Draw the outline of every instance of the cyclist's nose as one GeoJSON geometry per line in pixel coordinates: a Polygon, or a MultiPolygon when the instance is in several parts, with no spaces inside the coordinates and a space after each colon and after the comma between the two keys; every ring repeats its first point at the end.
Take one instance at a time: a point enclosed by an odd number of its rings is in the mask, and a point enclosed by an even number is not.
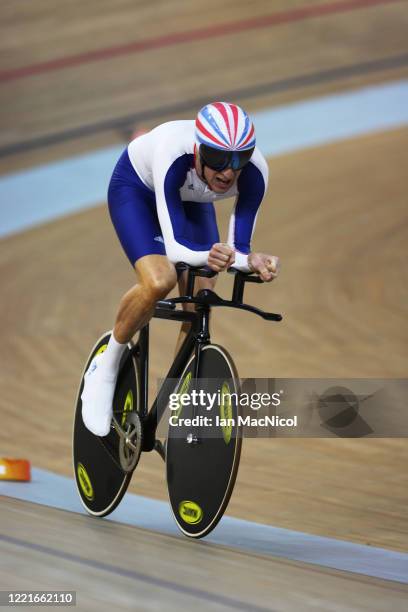
{"type": "Polygon", "coordinates": [[[229,180],[233,178],[234,176],[234,172],[231,168],[227,168],[221,172],[222,176],[226,179],[229,180]]]}

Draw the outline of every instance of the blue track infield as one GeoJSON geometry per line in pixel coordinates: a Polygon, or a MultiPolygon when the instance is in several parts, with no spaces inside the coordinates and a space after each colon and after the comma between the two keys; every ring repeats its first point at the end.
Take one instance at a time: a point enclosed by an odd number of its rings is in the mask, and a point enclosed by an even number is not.
{"type": "MultiPolygon", "coordinates": [[[[257,135],[257,144],[266,157],[273,157],[354,137],[408,126],[408,79],[389,83],[272,108],[253,114],[257,135]]],[[[0,177],[0,238],[62,216],[95,206],[105,201],[107,188],[112,171],[119,156],[126,144],[103,149],[0,177]]]]}

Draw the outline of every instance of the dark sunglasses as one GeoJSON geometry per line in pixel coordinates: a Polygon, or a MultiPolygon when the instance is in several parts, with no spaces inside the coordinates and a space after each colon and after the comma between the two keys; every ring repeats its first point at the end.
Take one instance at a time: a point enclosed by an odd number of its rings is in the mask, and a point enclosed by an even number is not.
{"type": "Polygon", "coordinates": [[[200,156],[203,163],[211,169],[217,171],[222,171],[228,168],[235,170],[240,170],[249,162],[255,148],[241,151],[227,151],[216,149],[204,144],[201,144],[199,150],[200,156]]]}

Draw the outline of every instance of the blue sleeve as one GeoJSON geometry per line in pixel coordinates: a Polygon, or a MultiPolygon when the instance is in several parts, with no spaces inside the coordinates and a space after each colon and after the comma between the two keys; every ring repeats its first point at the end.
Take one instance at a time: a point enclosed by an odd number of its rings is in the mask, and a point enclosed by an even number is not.
{"type": "Polygon", "coordinates": [[[234,215],[233,240],[235,248],[242,253],[247,254],[250,252],[251,239],[253,232],[257,213],[265,193],[265,182],[262,172],[251,162],[243,169],[238,181],[238,189],[239,195],[235,207],[234,215]]]}
{"type": "Polygon", "coordinates": [[[201,234],[202,241],[192,240],[192,233],[189,225],[191,222],[186,215],[184,203],[181,199],[179,190],[184,184],[186,180],[187,172],[191,169],[193,157],[191,154],[185,154],[174,161],[167,171],[164,182],[164,195],[171,223],[174,239],[180,244],[194,251],[203,251],[211,249],[213,242],[208,242],[208,234],[204,230],[201,234]]]}
{"type": "Polygon", "coordinates": [[[184,205],[180,196],[180,189],[186,181],[187,174],[192,165],[193,155],[189,154],[183,154],[174,158],[165,146],[157,150],[152,168],[153,172],[157,212],[163,236],[167,258],[174,263],[183,261],[194,266],[201,266],[207,264],[209,249],[187,238],[188,224],[184,205]]]}

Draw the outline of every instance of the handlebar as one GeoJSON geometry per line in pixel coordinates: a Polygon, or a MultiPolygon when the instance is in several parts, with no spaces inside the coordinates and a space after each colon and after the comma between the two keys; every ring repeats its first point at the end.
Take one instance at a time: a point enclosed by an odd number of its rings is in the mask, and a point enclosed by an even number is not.
{"type": "Polygon", "coordinates": [[[188,270],[189,275],[196,276],[206,277],[210,278],[216,276],[217,272],[213,271],[207,266],[200,266],[198,267],[192,266],[184,262],[180,262],[175,265],[177,272],[181,273],[181,272],[188,270]]]}
{"type": "Polygon", "coordinates": [[[208,267],[193,267],[183,261],[175,265],[179,274],[188,270],[187,289],[186,295],[158,302],[158,307],[168,310],[174,310],[177,303],[192,303],[203,306],[219,306],[230,307],[248,311],[258,315],[267,320],[282,321],[282,315],[275,313],[267,313],[253,306],[243,303],[243,295],[246,282],[259,283],[265,282],[261,278],[251,273],[244,273],[232,267],[228,269],[228,272],[235,275],[231,300],[225,300],[220,297],[212,290],[206,289],[200,291],[194,297],[194,284],[196,276],[210,278],[218,275],[208,267]]]}

